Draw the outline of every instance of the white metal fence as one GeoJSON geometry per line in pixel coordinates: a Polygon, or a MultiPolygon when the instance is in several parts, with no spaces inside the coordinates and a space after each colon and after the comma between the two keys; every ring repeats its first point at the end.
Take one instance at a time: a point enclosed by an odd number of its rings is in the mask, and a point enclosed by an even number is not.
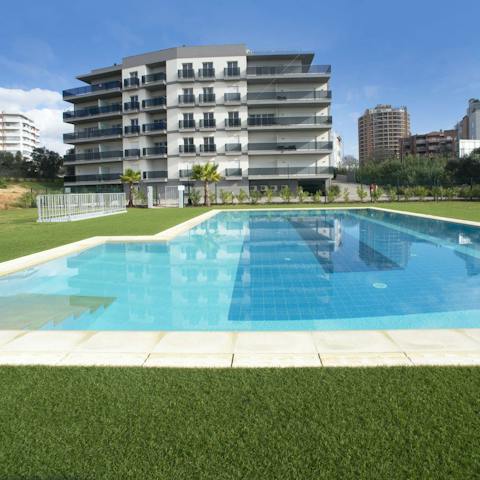
{"type": "Polygon", "coordinates": [[[81,194],[67,194],[45,195],[38,195],[36,199],[38,211],[38,222],[63,222],[72,221],[126,212],[126,198],[125,193],[85,193],[81,194]]]}
{"type": "Polygon", "coordinates": [[[158,195],[158,201],[160,205],[165,206],[178,206],[179,195],[177,186],[163,186],[159,188],[158,195]]]}

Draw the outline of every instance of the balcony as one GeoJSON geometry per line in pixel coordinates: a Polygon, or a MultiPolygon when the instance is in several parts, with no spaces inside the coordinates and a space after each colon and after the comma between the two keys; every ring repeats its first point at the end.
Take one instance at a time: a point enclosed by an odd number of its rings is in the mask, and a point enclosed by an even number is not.
{"type": "Polygon", "coordinates": [[[327,177],[333,175],[333,167],[314,166],[312,167],[292,166],[288,166],[286,167],[270,167],[248,168],[248,178],[279,178],[277,177],[286,178],[297,178],[320,177],[327,177]]]}
{"type": "Polygon", "coordinates": [[[247,67],[247,79],[250,81],[269,82],[275,79],[279,79],[283,82],[288,80],[297,81],[328,80],[331,74],[331,65],[279,65],[277,66],[253,66],[247,67]]]}
{"type": "Polygon", "coordinates": [[[241,95],[238,91],[233,93],[225,93],[224,96],[224,103],[230,105],[236,105],[241,104],[241,95]]]}
{"type": "Polygon", "coordinates": [[[113,127],[113,128],[97,129],[89,129],[82,131],[75,132],[64,134],[63,137],[64,143],[74,143],[87,142],[93,139],[102,138],[103,140],[110,139],[116,139],[122,136],[122,127],[113,127]]]}
{"type": "Polygon", "coordinates": [[[142,132],[146,134],[165,133],[166,133],[167,125],[165,121],[159,121],[151,123],[142,125],[142,132]]]}
{"type": "Polygon", "coordinates": [[[242,177],[242,169],[240,168],[226,168],[225,171],[225,177],[229,178],[230,177],[242,177]]]}
{"type": "Polygon", "coordinates": [[[216,144],[201,144],[200,147],[200,155],[210,155],[216,153],[216,144]]]}
{"type": "Polygon", "coordinates": [[[140,103],[136,101],[126,102],[124,104],[124,111],[127,112],[137,112],[140,108],[140,103]]]}
{"type": "Polygon", "coordinates": [[[130,125],[124,127],[124,134],[127,135],[136,135],[140,133],[140,126],[138,125],[130,125]]]}
{"type": "Polygon", "coordinates": [[[241,119],[239,118],[228,118],[224,120],[225,125],[225,129],[228,130],[236,130],[241,129],[241,119]]]}
{"type": "Polygon", "coordinates": [[[229,80],[229,79],[234,80],[239,79],[241,75],[240,68],[238,67],[228,67],[224,69],[224,79],[229,80]]]}
{"type": "Polygon", "coordinates": [[[310,90],[306,91],[297,91],[275,92],[252,92],[247,94],[247,104],[250,105],[275,106],[282,105],[316,105],[329,104],[331,101],[331,91],[325,90],[310,90]]]}
{"type": "Polygon", "coordinates": [[[179,123],[179,130],[184,131],[194,131],[196,127],[196,124],[195,120],[191,119],[193,120],[180,120],[179,123]]]}
{"type": "Polygon", "coordinates": [[[242,152],[242,145],[239,143],[226,143],[225,146],[225,154],[228,155],[241,154],[242,152]]]}
{"type": "Polygon", "coordinates": [[[188,156],[195,155],[196,153],[196,146],[194,145],[189,144],[187,145],[180,145],[179,148],[179,154],[183,156],[188,156]]]}
{"type": "Polygon", "coordinates": [[[91,85],[65,90],[63,92],[63,99],[72,102],[76,101],[77,99],[90,98],[96,98],[102,96],[108,96],[118,94],[121,90],[122,85],[120,81],[113,81],[91,85]]]}
{"type": "Polygon", "coordinates": [[[64,112],[63,117],[64,121],[73,123],[83,121],[88,121],[95,118],[111,118],[121,116],[122,109],[121,104],[112,104],[104,106],[96,107],[91,107],[82,109],[78,109],[64,112]]]}
{"type": "Polygon", "coordinates": [[[260,154],[264,155],[273,154],[289,154],[287,155],[298,154],[331,153],[332,147],[332,142],[316,141],[310,142],[300,142],[266,143],[248,143],[248,152],[251,154],[260,154]]]}
{"type": "Polygon", "coordinates": [[[168,176],[168,171],[144,171],[142,177],[146,180],[152,180],[159,179],[166,180],[168,176]]]}
{"type": "Polygon", "coordinates": [[[142,109],[146,111],[154,111],[165,110],[166,108],[166,97],[162,96],[161,97],[157,97],[149,99],[143,100],[142,101],[142,109]]]}
{"type": "Polygon", "coordinates": [[[73,183],[94,182],[103,182],[116,183],[120,183],[120,176],[123,174],[120,172],[116,173],[100,174],[78,175],[67,175],[63,178],[65,183],[73,183]]]}
{"type": "Polygon", "coordinates": [[[204,119],[199,121],[199,126],[200,130],[206,131],[207,130],[215,130],[216,128],[216,120],[214,119],[204,119]]]}
{"type": "Polygon", "coordinates": [[[142,85],[146,88],[152,89],[155,88],[162,87],[165,85],[166,81],[166,76],[164,72],[159,72],[155,73],[149,74],[142,76],[142,85]]]}
{"type": "Polygon", "coordinates": [[[127,158],[138,158],[140,155],[140,149],[136,148],[132,149],[125,149],[124,153],[124,157],[127,158]]]}
{"type": "Polygon", "coordinates": [[[181,81],[193,81],[195,78],[194,70],[192,69],[179,69],[178,72],[178,80],[181,81]]]}
{"type": "Polygon", "coordinates": [[[167,154],[167,147],[165,146],[156,146],[154,147],[149,147],[143,148],[142,153],[143,157],[165,157],[167,154]]]}
{"type": "Polygon", "coordinates": [[[195,96],[192,94],[181,94],[178,96],[178,100],[179,106],[191,106],[195,105],[195,96]]]}
{"type": "Polygon", "coordinates": [[[252,117],[248,118],[248,125],[250,130],[263,130],[296,129],[294,130],[303,129],[327,129],[331,128],[332,122],[332,116],[296,116],[294,117],[252,117]]]}
{"type": "Polygon", "coordinates": [[[114,151],[97,152],[77,153],[72,153],[64,155],[64,163],[81,163],[111,161],[121,161],[124,153],[120,150],[116,150],[114,151]]]}
{"type": "Polygon", "coordinates": [[[138,88],[140,85],[140,79],[136,77],[132,77],[130,78],[124,79],[123,83],[124,89],[129,89],[138,88]]]}
{"type": "Polygon", "coordinates": [[[213,68],[202,68],[198,70],[198,80],[214,80],[215,78],[215,69],[213,68]]]}
{"type": "Polygon", "coordinates": [[[207,105],[205,104],[211,105],[213,104],[214,106],[216,99],[216,95],[214,94],[200,94],[199,97],[199,104],[202,105],[207,105]]]}

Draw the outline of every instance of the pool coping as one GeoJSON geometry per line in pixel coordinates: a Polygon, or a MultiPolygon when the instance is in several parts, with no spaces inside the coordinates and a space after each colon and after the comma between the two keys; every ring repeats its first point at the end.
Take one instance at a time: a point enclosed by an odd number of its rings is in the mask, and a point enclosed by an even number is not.
{"type": "MultiPolygon", "coordinates": [[[[0,365],[111,366],[213,368],[314,367],[409,366],[426,365],[480,365],[480,329],[466,329],[358,330],[245,332],[129,331],[86,331],[0,330],[0,365]]],[[[0,277],[67,255],[110,242],[165,242],[171,240],[219,213],[239,211],[230,209],[213,209],[154,235],[132,236],[96,236],[1,263],[0,277]]],[[[480,227],[479,222],[395,210],[376,206],[365,205],[350,207],[294,207],[287,210],[340,210],[371,209],[480,227]]],[[[278,211],[282,208],[246,208],[241,211],[278,211]]]]}

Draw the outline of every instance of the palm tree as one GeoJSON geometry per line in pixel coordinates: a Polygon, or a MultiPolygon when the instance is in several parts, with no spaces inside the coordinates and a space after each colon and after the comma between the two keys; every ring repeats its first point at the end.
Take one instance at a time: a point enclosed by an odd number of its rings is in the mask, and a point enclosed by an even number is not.
{"type": "Polygon", "coordinates": [[[210,199],[208,193],[208,189],[209,183],[216,183],[221,180],[221,176],[218,170],[218,164],[207,162],[206,164],[202,165],[199,164],[193,165],[191,178],[194,180],[198,180],[204,182],[204,203],[206,206],[210,206],[210,199]]]}
{"type": "Polygon", "coordinates": [[[139,183],[141,179],[141,173],[132,169],[127,169],[124,174],[120,176],[121,182],[129,185],[129,196],[128,207],[133,207],[133,185],[139,183]]]}

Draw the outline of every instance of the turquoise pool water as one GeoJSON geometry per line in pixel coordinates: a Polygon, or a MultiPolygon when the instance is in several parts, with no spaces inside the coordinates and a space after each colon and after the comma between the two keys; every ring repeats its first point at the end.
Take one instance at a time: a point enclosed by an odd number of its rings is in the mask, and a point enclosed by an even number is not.
{"type": "Polygon", "coordinates": [[[0,329],[144,330],[298,330],[480,327],[480,228],[453,223],[367,209],[357,210],[286,210],[243,212],[222,212],[168,243],[112,243],[97,247],[0,278],[0,329]]]}

